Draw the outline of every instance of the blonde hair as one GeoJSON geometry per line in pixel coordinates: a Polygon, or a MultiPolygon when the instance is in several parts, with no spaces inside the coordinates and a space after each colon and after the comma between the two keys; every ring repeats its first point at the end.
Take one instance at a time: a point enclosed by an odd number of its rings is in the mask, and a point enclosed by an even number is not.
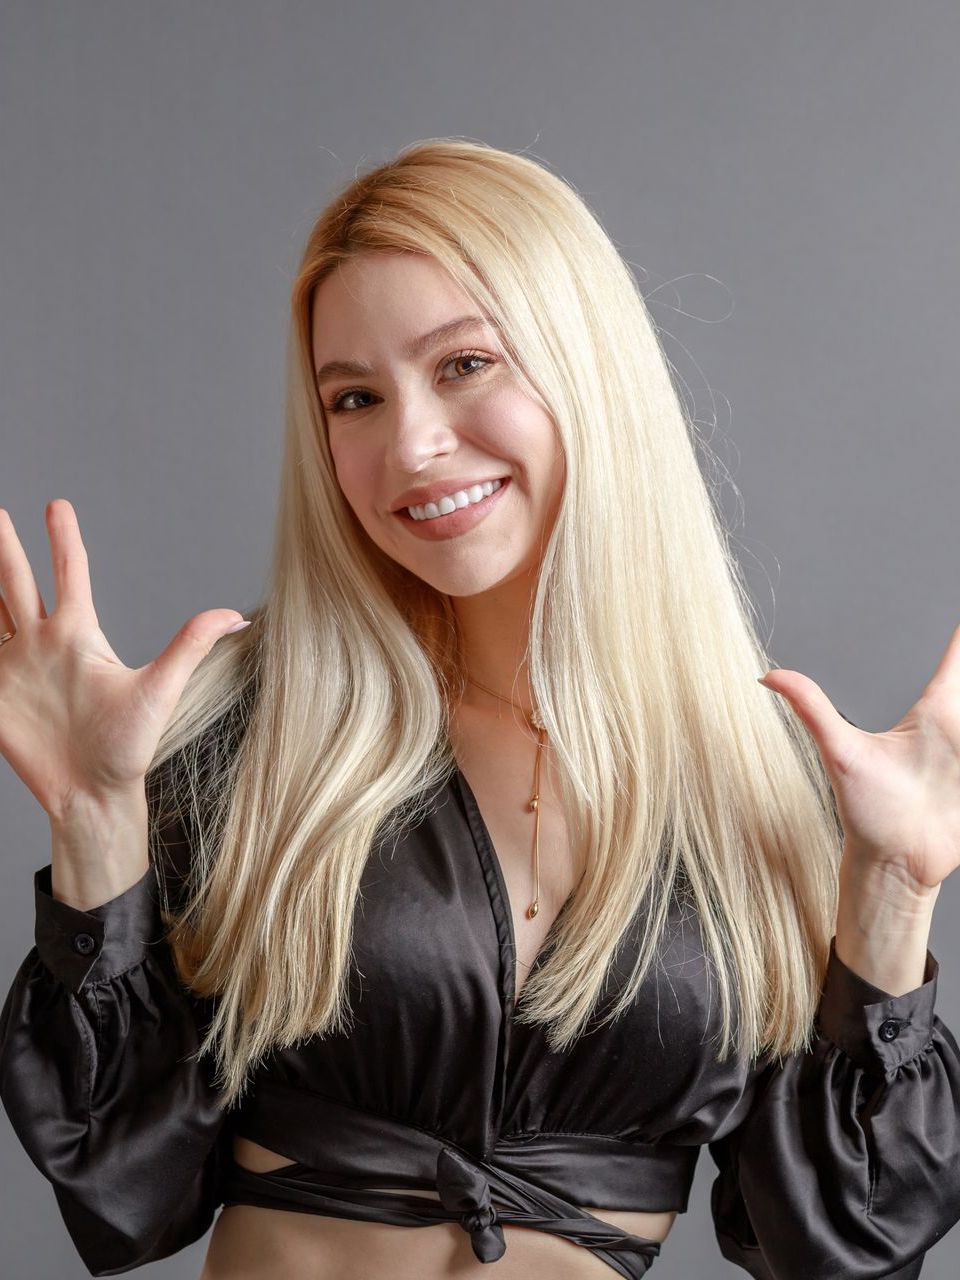
{"type": "Polygon", "coordinates": [[[330,202],[310,231],[292,290],[283,457],[269,584],[251,627],[218,643],[196,670],[157,750],[149,782],[163,785],[190,834],[191,866],[177,912],[167,904],[170,942],[182,981],[197,995],[214,997],[215,1012],[197,1056],[214,1053],[225,1106],[237,1100],[266,1052],[309,1036],[349,1030],[348,977],[358,884],[372,845],[421,815],[424,794],[455,767],[447,736],[449,708],[463,686],[457,626],[449,600],[382,553],[364,533],[337,484],[313,370],[311,323],[314,290],[334,268],[361,253],[414,252],[432,256],[496,324],[511,372],[555,421],[567,465],[562,505],[545,548],[530,622],[528,660],[532,687],[552,744],[570,834],[587,867],[551,937],[550,957],[526,981],[517,1018],[544,1024],[551,1047],[561,1052],[585,1029],[618,946],[641,902],[645,910],[638,962],[608,1018],[624,1011],[653,963],[674,889],[684,881],[718,985],[723,1028],[717,1057],[807,1050],[835,923],[840,834],[832,792],[810,734],[784,701],[756,683],[771,664],[753,630],[748,592],[696,460],[696,426],[686,417],[657,334],[631,271],[581,196],[537,161],[472,141],[442,138],[419,142],[353,182],[330,202]]]}

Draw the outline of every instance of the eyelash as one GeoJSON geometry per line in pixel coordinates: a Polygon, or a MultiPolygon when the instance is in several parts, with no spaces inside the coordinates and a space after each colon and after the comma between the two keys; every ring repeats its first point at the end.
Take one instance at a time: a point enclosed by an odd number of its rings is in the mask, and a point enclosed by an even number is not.
{"type": "MultiPolygon", "coordinates": [[[[341,402],[348,396],[364,392],[364,388],[350,388],[338,393],[330,403],[324,405],[325,411],[331,414],[358,412],[358,409],[346,409],[341,406],[341,402]]],[[[468,359],[482,360],[485,367],[495,364],[495,360],[475,350],[463,350],[448,356],[441,364],[441,368],[454,361],[468,359]]],[[[474,369],[456,380],[462,381],[474,374],[481,372],[481,369],[474,369]]]]}

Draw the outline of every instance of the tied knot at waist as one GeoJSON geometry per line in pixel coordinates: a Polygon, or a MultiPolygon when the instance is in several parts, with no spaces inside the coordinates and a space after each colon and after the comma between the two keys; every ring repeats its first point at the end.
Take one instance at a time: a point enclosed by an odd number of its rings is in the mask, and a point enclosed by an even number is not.
{"type": "Polygon", "coordinates": [[[448,1211],[458,1214],[460,1225],[469,1233],[474,1254],[482,1262],[496,1261],[504,1254],[506,1246],[503,1230],[497,1220],[497,1211],[492,1202],[489,1183],[482,1171],[449,1147],[441,1147],[437,1160],[436,1185],[441,1202],[448,1211]]]}

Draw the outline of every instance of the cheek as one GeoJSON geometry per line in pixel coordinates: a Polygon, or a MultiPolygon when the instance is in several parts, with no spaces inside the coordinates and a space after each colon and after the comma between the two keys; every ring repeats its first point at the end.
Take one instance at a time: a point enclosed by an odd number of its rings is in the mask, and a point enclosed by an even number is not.
{"type": "Polygon", "coordinates": [[[546,430],[542,424],[542,411],[514,387],[508,385],[485,399],[472,425],[472,433],[488,452],[504,459],[525,463],[532,452],[539,452],[546,430]]]}
{"type": "Polygon", "coordinates": [[[364,518],[365,507],[369,507],[374,492],[372,470],[372,463],[357,449],[334,448],[331,442],[331,450],[337,482],[346,500],[359,518],[364,518]]]}
{"type": "Polygon", "coordinates": [[[560,448],[557,432],[552,419],[540,405],[515,392],[491,402],[484,416],[485,443],[490,452],[517,466],[520,471],[543,476],[549,471],[560,448]]]}

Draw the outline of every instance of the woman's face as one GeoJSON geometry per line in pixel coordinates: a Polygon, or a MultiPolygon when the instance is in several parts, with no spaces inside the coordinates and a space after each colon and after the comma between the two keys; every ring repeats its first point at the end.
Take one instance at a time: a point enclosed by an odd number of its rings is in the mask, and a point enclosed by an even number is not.
{"type": "Polygon", "coordinates": [[[535,576],[560,503],[564,479],[563,455],[553,421],[541,404],[526,394],[498,352],[493,330],[470,299],[435,260],[423,254],[399,253],[361,255],[328,276],[315,293],[312,326],[314,362],[337,478],[346,499],[371,540],[389,556],[441,592],[454,596],[471,596],[523,575],[535,576]],[[407,509],[452,494],[455,511],[418,520],[407,509]],[[424,341],[425,334],[466,316],[477,319],[424,341]],[[497,479],[502,487],[477,503],[478,484],[497,479]],[[323,368],[330,364],[367,366],[363,369],[323,368]]]}

